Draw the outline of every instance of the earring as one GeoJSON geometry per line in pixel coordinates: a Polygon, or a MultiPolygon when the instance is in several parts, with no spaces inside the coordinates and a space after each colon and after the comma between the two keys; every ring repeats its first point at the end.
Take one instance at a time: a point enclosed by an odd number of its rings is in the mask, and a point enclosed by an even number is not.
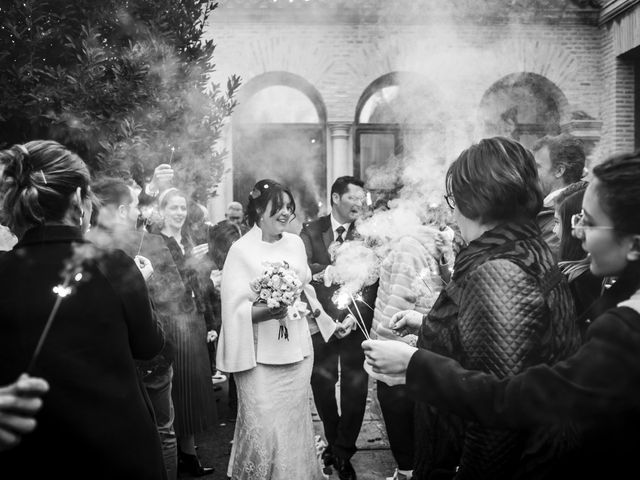
{"type": "Polygon", "coordinates": [[[84,209],[82,208],[80,208],[80,212],[79,225],[81,226],[83,225],[83,221],[85,214],[84,209]]]}

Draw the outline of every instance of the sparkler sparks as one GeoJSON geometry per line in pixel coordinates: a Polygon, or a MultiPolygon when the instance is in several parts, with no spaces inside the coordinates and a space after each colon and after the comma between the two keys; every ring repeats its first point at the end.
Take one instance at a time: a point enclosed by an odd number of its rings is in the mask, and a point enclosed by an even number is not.
{"type": "Polygon", "coordinates": [[[56,300],[43,329],[26,371],[29,375],[33,369],[41,351],[45,340],[50,330],[51,326],[63,299],[67,297],[73,293],[73,289],[70,285],[72,275],[75,281],[78,281],[82,279],[82,272],[77,272],[74,277],[73,272],[68,272],[62,284],[54,286],[52,290],[57,295],[56,300]]]}
{"type": "Polygon", "coordinates": [[[88,244],[83,245],[74,247],[74,252],[71,258],[67,261],[61,274],[63,280],[61,284],[56,285],[52,288],[52,292],[56,294],[56,298],[30,360],[26,372],[31,375],[58,311],[63,300],[74,293],[78,283],[91,277],[83,271],[83,262],[89,258],[95,256],[93,248],[88,244]]]}
{"type": "Polygon", "coordinates": [[[354,317],[356,324],[360,329],[363,333],[366,339],[370,339],[365,323],[355,300],[352,294],[344,289],[339,289],[334,295],[332,300],[336,306],[339,310],[343,310],[346,308],[350,314],[354,317]],[[353,311],[349,306],[352,301],[356,310],[357,314],[356,316],[353,311]]]}

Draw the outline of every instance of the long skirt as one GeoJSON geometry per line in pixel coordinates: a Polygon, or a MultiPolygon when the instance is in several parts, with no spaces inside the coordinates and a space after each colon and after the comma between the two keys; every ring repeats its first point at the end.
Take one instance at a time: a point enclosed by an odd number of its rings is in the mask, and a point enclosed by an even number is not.
{"type": "Polygon", "coordinates": [[[206,328],[204,319],[200,313],[196,311],[188,313],[182,313],[174,315],[170,334],[175,343],[174,375],[172,387],[172,395],[175,412],[174,428],[178,437],[193,435],[210,429],[215,426],[217,415],[213,386],[211,378],[212,374],[206,338],[206,328]]]}
{"type": "Polygon", "coordinates": [[[238,411],[228,474],[234,480],[320,480],[325,479],[316,451],[311,412],[311,402],[310,379],[314,356],[310,355],[300,362],[284,365],[267,365],[261,364],[250,370],[234,374],[238,395],[238,411]]]}

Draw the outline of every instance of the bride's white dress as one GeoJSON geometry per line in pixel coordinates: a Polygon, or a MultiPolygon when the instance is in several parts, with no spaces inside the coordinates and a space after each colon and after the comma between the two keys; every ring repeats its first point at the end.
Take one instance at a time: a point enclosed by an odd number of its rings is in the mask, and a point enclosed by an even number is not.
{"type": "Polygon", "coordinates": [[[260,229],[255,227],[231,246],[224,266],[222,282],[222,322],[217,361],[218,368],[225,372],[233,372],[238,394],[238,411],[228,475],[234,480],[320,480],[325,478],[316,451],[311,412],[310,379],[313,361],[313,349],[306,319],[288,320],[289,339],[278,338],[279,322],[275,320],[251,324],[251,306],[256,297],[248,283],[263,272],[263,262],[286,261],[304,283],[309,283],[311,276],[306,261],[306,254],[301,239],[294,235],[285,233],[280,241],[273,243],[263,242],[260,229]]]}

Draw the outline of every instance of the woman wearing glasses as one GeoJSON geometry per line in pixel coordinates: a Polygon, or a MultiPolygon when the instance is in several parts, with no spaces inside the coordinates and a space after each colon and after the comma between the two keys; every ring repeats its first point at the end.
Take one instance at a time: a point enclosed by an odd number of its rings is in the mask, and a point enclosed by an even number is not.
{"type": "Polygon", "coordinates": [[[569,185],[556,197],[553,231],[559,240],[558,259],[558,265],[563,274],[567,277],[576,309],[576,317],[581,336],[584,339],[588,326],[598,313],[594,311],[597,301],[602,294],[604,281],[601,277],[595,276],[590,270],[590,260],[582,246],[582,241],[573,234],[573,227],[578,218],[582,208],[582,202],[588,182],[580,181],[569,185]]]}
{"type": "MultiPolygon", "coordinates": [[[[567,357],[578,348],[579,336],[574,321],[574,309],[567,282],[558,269],[535,220],[542,205],[542,198],[535,161],[531,153],[520,144],[507,138],[496,137],[485,139],[463,151],[446,173],[447,199],[466,245],[456,257],[451,280],[443,290],[421,325],[419,345],[457,360],[466,367],[505,377],[539,363],[551,363],[567,357]]],[[[554,430],[490,429],[474,421],[463,421],[444,408],[436,410],[422,403],[420,409],[427,422],[414,472],[416,478],[433,478],[436,474],[446,478],[498,479],[519,477],[537,469],[537,460],[564,446],[559,443],[566,428],[561,424],[554,430]]],[[[398,330],[423,318],[415,312],[399,312],[391,320],[398,330]]]]}
{"type": "Polygon", "coordinates": [[[549,428],[560,422],[574,421],[582,431],[579,448],[549,461],[550,472],[545,478],[636,478],[640,471],[636,458],[640,447],[640,291],[640,152],[608,159],[593,170],[594,178],[585,191],[582,214],[574,218],[574,231],[589,254],[591,271],[598,276],[617,276],[617,281],[602,297],[613,306],[592,323],[587,332],[586,341],[578,351],[566,360],[550,365],[535,365],[518,374],[500,379],[495,375],[463,369],[456,361],[425,349],[417,350],[399,342],[363,342],[367,360],[375,371],[386,373],[406,372],[408,386],[415,397],[432,405],[443,408],[488,427],[515,428],[549,428]]]}

